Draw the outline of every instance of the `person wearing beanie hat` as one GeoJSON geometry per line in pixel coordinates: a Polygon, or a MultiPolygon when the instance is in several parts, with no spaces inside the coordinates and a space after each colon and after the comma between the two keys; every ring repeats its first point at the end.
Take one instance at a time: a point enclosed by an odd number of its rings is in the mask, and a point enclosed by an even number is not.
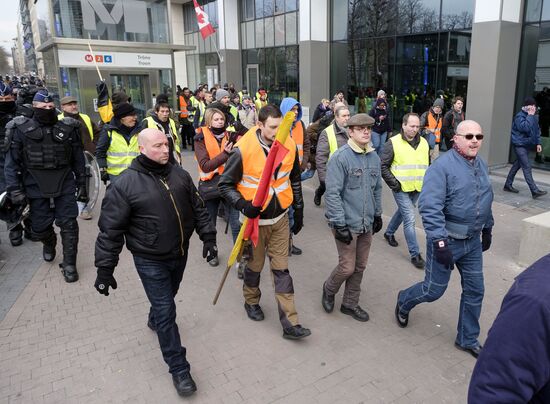
{"type": "Polygon", "coordinates": [[[225,116],[225,121],[227,125],[229,131],[233,131],[238,133],[239,135],[243,135],[247,130],[240,121],[239,117],[238,110],[235,106],[231,104],[230,94],[227,90],[223,89],[218,89],[215,94],[216,101],[211,103],[206,106],[206,109],[214,108],[219,110],[223,112],[225,116]]]}
{"type": "Polygon", "coordinates": [[[115,105],[113,109],[114,117],[109,123],[103,126],[96,149],[96,157],[101,173],[101,179],[105,184],[109,181],[114,182],[123,171],[130,166],[131,162],[139,153],[138,141],[137,136],[142,129],[138,122],[137,112],[131,103],[124,102],[115,105]]]}
{"type": "Polygon", "coordinates": [[[78,212],[77,202],[88,202],[88,197],[83,146],[80,135],[80,123],[74,119],[67,117],[59,121],[52,95],[45,89],[40,89],[34,96],[32,104],[33,118],[18,116],[7,125],[9,137],[6,141],[9,146],[6,156],[5,170],[6,189],[13,204],[23,207],[29,203],[32,234],[34,239],[41,241],[43,245],[43,259],[48,262],[54,261],[56,254],[57,237],[53,226],[54,222],[59,228],[63,248],[62,273],[66,282],[76,282],[79,278],[76,266],[79,232],[77,220],[78,212]]]}
{"type": "Polygon", "coordinates": [[[540,190],[534,180],[532,174],[531,164],[529,158],[529,152],[535,148],[537,153],[542,153],[542,148],[540,136],[540,129],[538,119],[536,115],[537,109],[535,100],[531,97],[527,97],[524,101],[522,109],[515,115],[512,126],[511,135],[512,145],[515,151],[516,159],[508,174],[503,190],[512,193],[519,193],[519,190],[513,187],[513,183],[515,176],[521,167],[533,199],[535,199],[547,194],[547,191],[540,190]]]}
{"type": "Polygon", "coordinates": [[[421,115],[420,120],[421,135],[427,140],[430,147],[430,159],[432,162],[439,157],[439,153],[441,138],[441,130],[443,122],[443,116],[444,100],[440,98],[436,98],[433,103],[432,107],[421,115]]]}
{"type": "Polygon", "coordinates": [[[382,229],[382,188],[380,159],[371,144],[371,132],[376,119],[364,113],[353,115],[347,122],[349,138],[346,144],[336,150],[327,163],[325,203],[326,207],[326,217],[334,235],[338,256],[338,264],[326,280],[322,287],[322,307],[328,314],[334,310],[335,296],[343,284],[345,285],[340,311],[358,321],[365,322],[369,320],[369,314],[359,306],[359,302],[363,273],[366,267],[373,235],[382,229]]]}
{"type": "Polygon", "coordinates": [[[229,93],[227,90],[223,89],[218,89],[216,92],[215,97],[216,101],[222,102],[223,103],[227,105],[230,101],[229,93]],[[225,97],[227,97],[227,100],[224,100],[225,97]]]}

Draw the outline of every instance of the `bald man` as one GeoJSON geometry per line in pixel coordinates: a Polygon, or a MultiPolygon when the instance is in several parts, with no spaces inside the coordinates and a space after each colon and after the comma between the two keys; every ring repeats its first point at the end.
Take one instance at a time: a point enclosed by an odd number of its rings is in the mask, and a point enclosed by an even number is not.
{"type": "Polygon", "coordinates": [[[188,172],[169,162],[169,145],[167,136],[155,127],[140,131],[138,138],[140,155],[133,160],[129,168],[122,172],[116,182],[110,184],[104,197],[98,225],[100,229],[95,248],[95,264],[97,268],[95,287],[100,294],[109,296],[109,288],[116,289],[118,284],[113,276],[124,241],[133,256],[135,266],[151,305],[147,324],[149,328],[157,334],[162,354],[172,376],[174,385],[179,395],[188,396],[197,390],[190,373],[190,366],[186,359],[186,349],[182,345],[176,319],[175,299],[186,265],[190,237],[195,230],[203,242],[203,257],[209,261],[217,255],[215,228],[188,172]]]}
{"type": "Polygon", "coordinates": [[[467,119],[458,125],[454,136],[452,149],[434,162],[428,169],[425,175],[423,188],[419,200],[419,211],[421,215],[426,235],[426,259],[424,280],[398,293],[395,317],[400,327],[408,326],[409,313],[417,305],[424,302],[431,302],[440,298],[446,290],[452,270],[456,267],[461,277],[462,292],[459,311],[459,316],[455,346],[477,358],[482,348],[478,340],[480,332],[479,320],[484,292],[484,284],[482,266],[482,252],[490,249],[492,238],[492,229],[494,222],[492,212],[493,193],[486,163],[478,155],[484,136],[479,123],[467,119]]]}

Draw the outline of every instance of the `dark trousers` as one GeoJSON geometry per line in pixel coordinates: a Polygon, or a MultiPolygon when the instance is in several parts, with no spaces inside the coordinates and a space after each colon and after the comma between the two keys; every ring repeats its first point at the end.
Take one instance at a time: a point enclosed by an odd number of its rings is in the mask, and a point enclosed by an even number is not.
{"type": "Polygon", "coordinates": [[[507,177],[505,185],[509,187],[512,186],[515,176],[521,167],[524,177],[530,189],[531,193],[537,192],[538,188],[533,178],[532,173],[531,165],[529,159],[529,149],[526,147],[518,146],[514,146],[515,153],[517,158],[510,170],[510,171],[507,177]]]}
{"type": "Polygon", "coordinates": [[[217,220],[217,215],[220,203],[224,204],[225,217],[229,222],[232,234],[233,242],[235,242],[240,230],[241,225],[239,221],[239,212],[228,203],[227,203],[221,198],[216,198],[205,201],[206,207],[208,211],[211,221],[215,228],[217,220]]]}
{"type": "Polygon", "coordinates": [[[173,375],[184,373],[190,371],[190,366],[186,359],[186,349],[182,346],[178,327],[176,323],[176,306],[174,298],[177,294],[187,261],[187,250],[184,257],[165,261],[153,260],[134,256],[134,262],[151,306],[149,314],[149,321],[155,326],[161,350],[163,357],[169,368],[169,372],[173,375]]]}
{"type": "Polygon", "coordinates": [[[195,131],[192,125],[190,124],[182,124],[181,126],[181,130],[182,146],[188,145],[192,145],[194,151],[194,143],[193,139],[195,135],[195,131]]]}
{"type": "Polygon", "coordinates": [[[29,198],[30,208],[30,216],[32,224],[32,231],[37,234],[41,234],[47,232],[51,229],[53,230],[54,219],[56,224],[60,228],[65,226],[68,222],[75,220],[78,215],[78,209],[75,193],[69,194],[61,195],[53,199],[53,207],[51,206],[49,198],[29,198]]]}

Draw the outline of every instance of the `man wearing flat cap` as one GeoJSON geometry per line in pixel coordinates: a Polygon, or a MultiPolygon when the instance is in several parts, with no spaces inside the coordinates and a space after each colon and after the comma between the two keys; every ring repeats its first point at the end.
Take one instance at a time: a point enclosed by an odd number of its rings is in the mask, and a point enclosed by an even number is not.
{"type": "Polygon", "coordinates": [[[138,123],[137,113],[132,104],[123,102],[114,106],[113,111],[114,115],[111,121],[103,127],[99,139],[96,150],[96,158],[101,171],[101,178],[104,183],[115,181],[122,172],[129,167],[133,159],[139,155],[139,149],[137,136],[141,129],[141,127],[138,123]]]}
{"type": "MultiPolygon", "coordinates": [[[[91,119],[88,115],[80,112],[77,98],[73,96],[64,96],[60,101],[62,113],[58,115],[58,119],[61,120],[65,117],[70,117],[80,122],[80,134],[84,150],[94,155],[100,131],[97,125],[91,119]]],[[[92,219],[91,213],[86,204],[79,203],[80,218],[86,220],[92,219]]]]}
{"type": "Polygon", "coordinates": [[[371,116],[361,113],[350,118],[347,123],[350,138],[346,144],[336,150],[328,162],[326,177],[326,217],[334,235],[340,261],[323,285],[322,306],[327,313],[333,312],[334,299],[341,286],[345,283],[344,293],[340,310],[343,314],[349,315],[356,320],[364,322],[369,320],[369,314],[359,306],[362,279],[367,263],[373,234],[382,229],[382,209],[381,198],[382,188],[380,159],[371,144],[371,133],[374,120],[371,116]]]}
{"type": "Polygon", "coordinates": [[[78,121],[71,118],[58,119],[53,98],[46,89],[40,89],[33,98],[33,119],[21,116],[14,119],[7,125],[6,140],[7,151],[5,172],[6,189],[15,205],[26,205],[28,200],[30,207],[31,226],[33,237],[43,242],[43,257],[45,261],[53,261],[55,257],[57,240],[53,225],[54,220],[59,228],[63,249],[63,261],[60,265],[66,282],[74,282],[78,280],[76,260],[79,231],[76,219],[78,212],[77,201],[87,203],[88,199],[85,183],[85,165],[78,121]]]}

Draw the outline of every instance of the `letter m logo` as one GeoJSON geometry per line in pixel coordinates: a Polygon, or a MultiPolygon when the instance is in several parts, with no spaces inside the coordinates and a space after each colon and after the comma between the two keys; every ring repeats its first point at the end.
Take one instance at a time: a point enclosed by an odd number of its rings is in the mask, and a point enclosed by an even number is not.
{"type": "Polygon", "coordinates": [[[107,9],[103,3],[104,0],[80,0],[81,4],[83,20],[83,29],[90,31],[97,31],[97,24],[96,15],[100,22],[106,25],[116,25],[120,23],[123,16],[124,18],[125,32],[140,33],[148,34],[148,23],[146,2],[138,0],[116,0],[110,12],[107,9]]]}

